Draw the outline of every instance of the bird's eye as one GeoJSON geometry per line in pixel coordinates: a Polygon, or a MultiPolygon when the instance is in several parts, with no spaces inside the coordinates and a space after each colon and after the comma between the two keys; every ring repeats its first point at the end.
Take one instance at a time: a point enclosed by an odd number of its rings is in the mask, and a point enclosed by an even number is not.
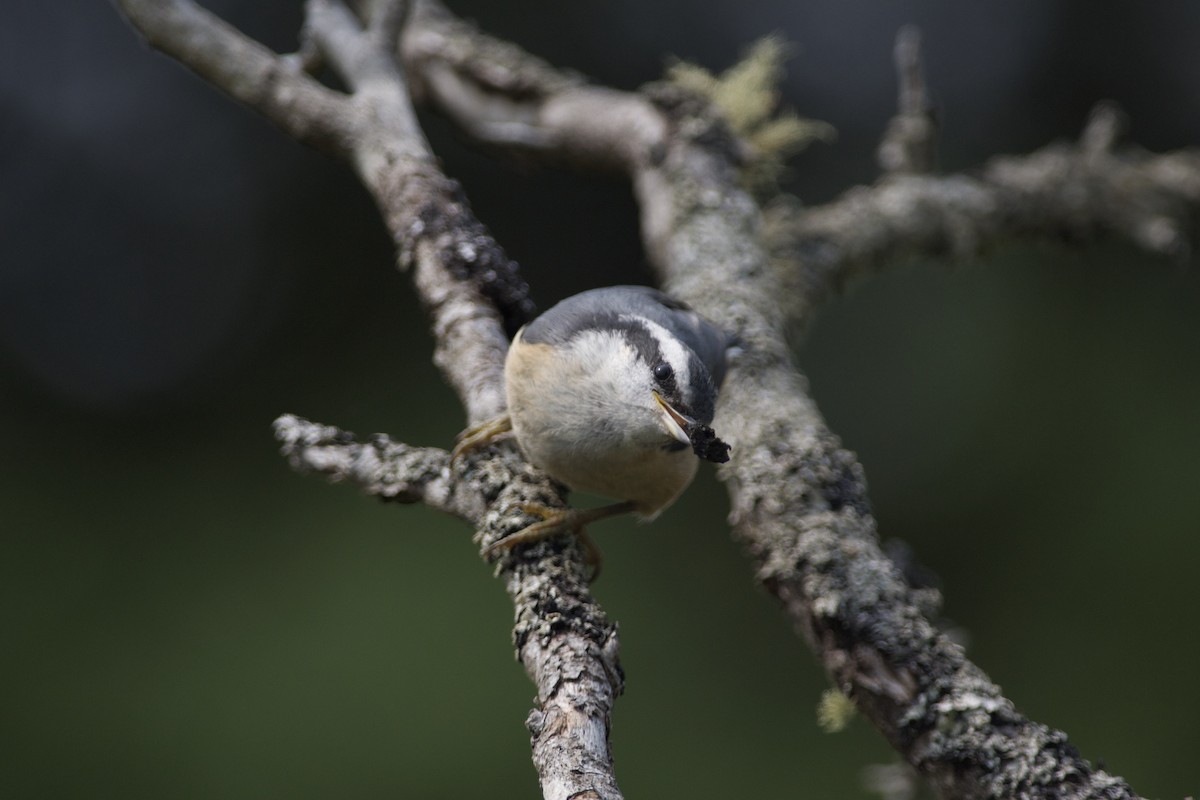
{"type": "Polygon", "coordinates": [[[669,363],[662,362],[653,367],[653,373],[656,379],[660,381],[665,381],[670,379],[673,375],[673,369],[669,363]]]}

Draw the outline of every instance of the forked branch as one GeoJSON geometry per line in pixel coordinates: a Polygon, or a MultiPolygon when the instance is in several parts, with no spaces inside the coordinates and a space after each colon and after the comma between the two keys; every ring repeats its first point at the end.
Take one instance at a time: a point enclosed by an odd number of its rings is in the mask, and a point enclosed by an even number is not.
{"type": "MultiPolygon", "coordinates": [[[[473,215],[458,185],[441,174],[415,119],[403,75],[391,47],[400,15],[395,2],[373,2],[367,30],[339,0],[309,0],[305,30],[315,51],[296,59],[275,54],[186,0],[120,0],[119,5],[150,43],[299,138],[351,163],[374,199],[397,246],[400,266],[413,268],[418,293],[431,318],[435,339],[434,361],[461,398],[469,424],[488,419],[504,409],[502,370],[507,343],[505,329],[514,330],[532,314],[528,291],[514,265],[473,215]],[[318,83],[299,68],[320,58],[333,67],[351,91],[344,95],[318,83]]],[[[501,556],[501,574],[515,607],[514,643],[520,660],[537,688],[538,705],[528,716],[534,759],[546,798],[619,798],[608,743],[611,706],[622,687],[616,630],[588,591],[589,565],[574,538],[539,543],[501,556]]],[[[275,429],[292,464],[337,480],[351,480],[371,492],[401,500],[421,500],[475,524],[482,547],[535,521],[520,511],[524,505],[563,506],[562,490],[527,465],[510,444],[489,448],[452,469],[446,454],[436,450],[416,450],[377,436],[364,443],[337,429],[283,416],[275,429]]]]}
{"type": "MultiPolygon", "coordinates": [[[[648,253],[666,288],[739,337],[745,351],[731,368],[715,423],[734,444],[733,460],[720,472],[730,489],[733,528],[754,559],[758,576],[810,643],[833,681],[903,756],[948,797],[1135,798],[1125,781],[1093,768],[1056,731],[1022,716],[1000,690],[921,614],[928,599],[913,592],[879,546],[861,466],[826,427],[789,355],[785,332],[849,278],[914,255],[962,256],[1009,239],[1052,236],[1077,241],[1114,233],[1159,253],[1186,253],[1191,220],[1200,202],[1200,160],[1194,152],[1156,156],[1117,147],[1118,118],[1105,108],[1093,118],[1081,142],[991,162],[979,175],[932,176],[934,131],[915,32],[906,32],[896,46],[902,102],[880,152],[886,177],[817,209],[780,200],[766,216],[738,183],[746,151],[704,98],[673,84],[655,84],[633,94],[592,86],[454,18],[432,0],[415,0],[399,36],[400,69],[391,52],[400,12],[394,4],[374,2],[367,30],[338,0],[310,0],[307,29],[318,51],[352,90],[346,95],[322,86],[294,66],[303,60],[276,56],[183,0],[120,0],[127,14],[155,45],[298,137],[350,160],[374,197],[434,323],[437,362],[475,423],[501,410],[504,336],[530,314],[529,296],[514,267],[470,212],[457,186],[438,171],[412,114],[409,93],[443,112],[480,143],[535,159],[624,172],[634,184],[648,253]]],[[[582,555],[574,543],[553,540],[504,558],[501,571],[517,609],[517,653],[538,688],[538,706],[529,717],[535,760],[546,797],[619,798],[607,744],[610,704],[623,687],[614,628],[588,594],[582,555]]],[[[475,523],[484,546],[529,522],[517,510],[521,503],[561,504],[561,493],[507,445],[494,447],[453,468],[442,451],[413,449],[380,437],[361,443],[335,429],[285,416],[276,425],[292,463],[400,500],[422,501],[475,523]]]]}

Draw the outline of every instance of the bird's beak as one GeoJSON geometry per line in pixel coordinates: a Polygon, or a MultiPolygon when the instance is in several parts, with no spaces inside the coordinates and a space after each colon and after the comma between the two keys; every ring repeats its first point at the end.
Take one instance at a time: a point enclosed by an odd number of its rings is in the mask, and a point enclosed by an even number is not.
{"type": "Polygon", "coordinates": [[[695,422],[675,409],[656,391],[652,390],[652,394],[660,408],[660,420],[668,432],[681,443],[690,446],[692,442],[688,432],[694,426],[695,422]]]}

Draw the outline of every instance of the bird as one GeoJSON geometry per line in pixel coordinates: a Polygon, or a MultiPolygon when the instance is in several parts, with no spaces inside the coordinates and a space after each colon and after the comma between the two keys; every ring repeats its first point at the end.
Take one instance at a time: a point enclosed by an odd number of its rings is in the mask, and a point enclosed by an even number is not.
{"type": "Polygon", "coordinates": [[[462,434],[453,459],[511,432],[526,459],[567,488],[612,498],[620,502],[592,509],[551,510],[529,505],[522,510],[544,519],[496,542],[488,550],[506,549],[569,530],[578,533],[593,555],[599,556],[582,530],[586,523],[629,512],[646,522],[653,519],[673,503],[693,480],[700,461],[728,462],[730,447],[710,428],[729,353],[735,350],[735,339],[677,299],[645,286],[615,286],[585,291],[565,299],[522,327],[514,336],[505,361],[507,413],[462,434]]]}

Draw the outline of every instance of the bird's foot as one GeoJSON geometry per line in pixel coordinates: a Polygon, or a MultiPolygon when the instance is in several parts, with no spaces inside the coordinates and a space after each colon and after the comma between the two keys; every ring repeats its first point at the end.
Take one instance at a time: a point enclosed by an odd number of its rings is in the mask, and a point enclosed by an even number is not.
{"type": "Polygon", "coordinates": [[[625,502],[592,509],[552,509],[539,504],[521,504],[520,508],[525,513],[542,520],[488,545],[484,552],[485,557],[511,549],[515,546],[540,541],[562,533],[573,533],[584,549],[587,562],[594,569],[590,581],[595,581],[600,573],[603,559],[601,552],[586,531],[585,525],[612,516],[633,511],[633,503],[625,502]]]}
{"type": "Polygon", "coordinates": [[[512,425],[510,414],[504,413],[466,429],[458,435],[456,445],[451,454],[451,468],[465,456],[500,439],[511,433],[512,425]]]}

